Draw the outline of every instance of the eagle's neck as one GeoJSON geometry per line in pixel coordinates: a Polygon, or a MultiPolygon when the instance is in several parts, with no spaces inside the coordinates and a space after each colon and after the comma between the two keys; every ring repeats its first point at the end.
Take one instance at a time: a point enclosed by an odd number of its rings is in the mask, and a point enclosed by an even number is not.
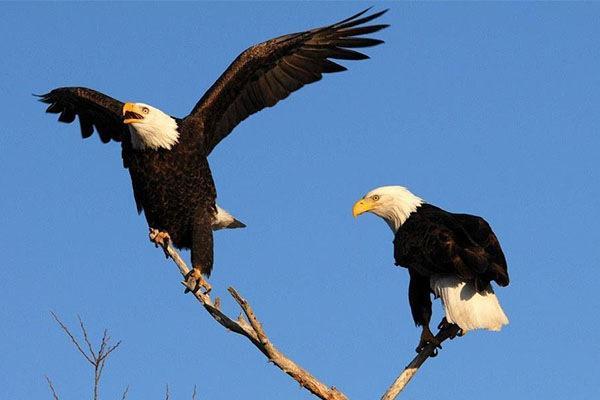
{"type": "Polygon", "coordinates": [[[393,232],[395,234],[413,212],[415,212],[419,206],[423,205],[423,200],[409,192],[404,194],[400,197],[396,197],[393,203],[384,209],[379,210],[379,214],[386,222],[393,232]]]}
{"type": "Polygon", "coordinates": [[[144,150],[148,149],[157,150],[161,148],[169,150],[179,141],[179,135],[177,122],[171,117],[165,116],[164,118],[156,119],[151,122],[135,123],[129,125],[129,129],[131,134],[131,142],[134,149],[139,150],[144,150]]]}

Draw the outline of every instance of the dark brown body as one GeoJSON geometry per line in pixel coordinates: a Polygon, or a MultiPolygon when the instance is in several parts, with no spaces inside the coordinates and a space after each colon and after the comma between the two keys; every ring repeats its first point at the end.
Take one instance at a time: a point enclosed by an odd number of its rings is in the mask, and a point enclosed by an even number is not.
{"type": "Polygon", "coordinates": [[[497,238],[486,221],[480,217],[467,214],[454,214],[429,204],[422,204],[409,217],[396,232],[394,242],[394,254],[396,265],[406,267],[410,273],[409,294],[409,301],[414,321],[419,326],[428,326],[432,310],[430,281],[431,275],[448,274],[457,276],[466,282],[472,282],[479,291],[486,290],[490,282],[494,281],[501,286],[507,286],[509,282],[506,260],[497,238]]]}
{"type": "Polygon", "coordinates": [[[135,199],[139,212],[144,211],[149,227],[168,232],[175,247],[192,249],[192,264],[209,277],[213,263],[213,241],[211,224],[216,211],[216,191],[207,159],[205,155],[202,132],[196,132],[192,129],[186,129],[184,121],[178,130],[180,133],[179,142],[170,149],[146,150],[127,149],[129,143],[124,143],[124,162],[130,173],[135,199]]]}

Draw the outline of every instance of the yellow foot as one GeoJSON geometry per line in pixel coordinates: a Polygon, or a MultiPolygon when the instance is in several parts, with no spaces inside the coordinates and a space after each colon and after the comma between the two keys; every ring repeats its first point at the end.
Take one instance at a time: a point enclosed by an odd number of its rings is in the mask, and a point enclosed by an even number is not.
{"type": "Polygon", "coordinates": [[[166,258],[169,258],[168,247],[171,241],[169,234],[166,232],[160,231],[157,229],[149,228],[150,232],[149,234],[150,240],[154,243],[156,247],[161,246],[165,254],[166,258]]]}
{"type": "Polygon", "coordinates": [[[204,294],[209,294],[212,288],[210,284],[206,281],[201,272],[199,268],[193,268],[185,277],[186,286],[185,293],[191,292],[195,293],[202,287],[204,290],[204,294]]]}

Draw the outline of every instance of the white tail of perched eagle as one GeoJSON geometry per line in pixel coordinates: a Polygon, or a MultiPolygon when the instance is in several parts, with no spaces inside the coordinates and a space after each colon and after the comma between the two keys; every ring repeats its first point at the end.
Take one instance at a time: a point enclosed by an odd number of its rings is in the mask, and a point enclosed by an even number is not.
{"type": "Polygon", "coordinates": [[[490,284],[484,291],[477,292],[474,285],[460,280],[457,276],[449,275],[437,275],[431,277],[430,282],[432,290],[436,296],[441,298],[445,311],[445,315],[448,322],[453,323],[459,326],[463,332],[478,329],[485,329],[494,331],[498,331],[509,322],[507,317],[500,305],[498,300],[490,284]]]}

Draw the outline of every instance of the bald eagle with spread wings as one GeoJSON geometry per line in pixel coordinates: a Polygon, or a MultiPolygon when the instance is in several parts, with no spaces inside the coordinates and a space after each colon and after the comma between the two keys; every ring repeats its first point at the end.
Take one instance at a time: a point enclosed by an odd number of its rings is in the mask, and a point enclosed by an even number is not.
{"type": "Polygon", "coordinates": [[[456,324],[463,333],[476,329],[499,330],[509,321],[501,307],[491,285],[492,280],[500,286],[508,286],[509,280],[506,260],[497,238],[487,222],[482,217],[466,214],[452,213],[425,202],[402,186],[385,186],[374,189],[353,205],[353,216],[369,212],[383,218],[394,232],[394,256],[396,265],[407,268],[409,273],[409,302],[413,318],[417,326],[423,327],[417,351],[423,350],[428,343],[439,345],[429,327],[432,311],[431,294],[442,299],[446,315],[439,326],[440,330],[450,324],[456,324]]]}
{"type": "Polygon", "coordinates": [[[193,268],[188,277],[188,287],[211,289],[203,276],[209,277],[213,266],[213,239],[212,230],[221,227],[242,227],[242,224],[216,205],[216,191],[207,157],[220,142],[243,120],[266,107],[271,107],[305,85],[319,81],[324,73],[340,72],[347,69],[330,59],[362,60],[370,57],[353,49],[378,45],[384,41],[360,36],[380,31],[389,25],[364,25],[384,14],[387,10],[364,16],[368,9],[355,15],[332,25],[275,38],[251,47],[240,54],[204,95],[185,118],[177,118],[144,103],[124,103],[92,89],[81,87],[62,87],[40,96],[42,102],[50,104],[46,112],[60,114],[58,120],[69,124],[78,116],[82,138],[89,138],[96,129],[103,144],[112,141],[121,143],[123,164],[130,174],[138,213],[144,212],[149,226],[160,231],[165,239],[177,247],[190,249],[193,268]]]}

